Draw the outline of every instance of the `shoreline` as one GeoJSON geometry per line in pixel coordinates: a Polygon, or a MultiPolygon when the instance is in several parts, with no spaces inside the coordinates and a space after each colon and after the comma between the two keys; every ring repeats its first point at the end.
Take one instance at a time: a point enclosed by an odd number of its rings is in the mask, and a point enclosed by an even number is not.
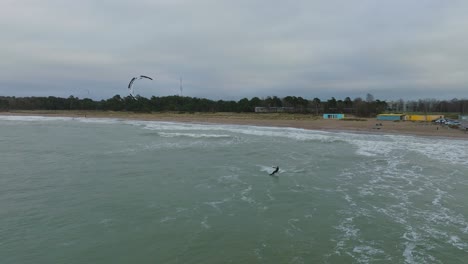
{"type": "Polygon", "coordinates": [[[143,113],[123,112],[101,111],[65,111],[43,110],[31,110],[27,111],[18,111],[0,112],[1,116],[29,116],[62,117],[113,118],[132,120],[155,121],[210,124],[222,124],[245,125],[276,127],[286,127],[333,132],[346,132],[372,134],[384,134],[420,136],[433,138],[468,139],[468,133],[458,129],[454,129],[428,122],[398,121],[400,122],[388,121],[382,121],[375,118],[365,118],[357,120],[327,120],[312,115],[302,114],[274,113],[188,113],[181,112],[179,113],[171,112],[143,113]],[[377,126],[377,124],[382,124],[382,126],[377,126]]]}

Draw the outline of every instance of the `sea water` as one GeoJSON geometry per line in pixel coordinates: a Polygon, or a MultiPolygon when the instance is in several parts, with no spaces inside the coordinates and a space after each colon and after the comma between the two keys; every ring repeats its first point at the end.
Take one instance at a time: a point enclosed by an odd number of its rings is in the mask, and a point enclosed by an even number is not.
{"type": "Polygon", "coordinates": [[[288,128],[139,121],[106,119],[0,116],[0,263],[313,263],[468,263],[468,141],[408,136],[360,134],[316,131],[288,128]],[[270,176],[274,166],[280,166],[279,173],[270,176]]]}

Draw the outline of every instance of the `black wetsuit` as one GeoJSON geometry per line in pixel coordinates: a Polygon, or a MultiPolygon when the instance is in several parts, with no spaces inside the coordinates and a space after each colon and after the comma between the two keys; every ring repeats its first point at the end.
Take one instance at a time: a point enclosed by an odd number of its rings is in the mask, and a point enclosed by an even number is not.
{"type": "Polygon", "coordinates": [[[275,167],[277,168],[269,175],[273,175],[279,171],[279,167],[275,167]]]}

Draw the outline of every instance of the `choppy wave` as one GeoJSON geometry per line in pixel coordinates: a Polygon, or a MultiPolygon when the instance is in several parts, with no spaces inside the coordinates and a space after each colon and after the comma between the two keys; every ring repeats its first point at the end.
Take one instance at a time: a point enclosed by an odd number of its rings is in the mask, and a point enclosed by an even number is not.
{"type": "Polygon", "coordinates": [[[208,137],[230,137],[230,135],[224,134],[207,134],[206,131],[212,132],[216,131],[263,137],[276,137],[302,141],[317,141],[326,143],[339,142],[345,142],[357,147],[356,154],[372,157],[386,157],[398,151],[411,151],[416,152],[434,160],[443,160],[450,163],[468,165],[468,141],[450,139],[426,138],[412,136],[394,135],[377,135],[346,133],[327,132],[292,128],[264,127],[240,125],[189,124],[185,123],[145,121],[122,121],[114,120],[111,122],[121,122],[142,127],[146,129],[160,131],[159,134],[165,136],[184,136],[197,138],[208,137]],[[189,133],[182,131],[191,131],[189,133]]]}
{"type": "Polygon", "coordinates": [[[468,141],[463,140],[432,138],[425,138],[412,136],[396,135],[379,135],[361,134],[338,132],[340,133],[309,130],[293,128],[265,127],[241,125],[203,124],[170,122],[125,120],[109,118],[91,118],[24,116],[0,116],[0,120],[10,121],[37,122],[64,121],[75,121],[87,123],[106,124],[124,124],[141,127],[149,130],[158,131],[159,135],[165,137],[219,138],[224,138],[233,137],[225,132],[246,135],[264,137],[276,137],[302,141],[317,141],[326,143],[337,142],[345,142],[351,144],[356,147],[356,154],[369,157],[387,157],[392,155],[397,152],[406,151],[418,153],[434,160],[442,160],[454,164],[468,165],[468,141]]]}
{"type": "Polygon", "coordinates": [[[73,118],[69,117],[55,117],[35,116],[16,116],[0,115],[0,120],[11,121],[22,121],[26,122],[31,121],[41,122],[48,121],[64,121],[73,120],[73,118]]]}
{"type": "MultiPolygon", "coordinates": [[[[77,195],[72,200],[94,196],[93,204],[101,202],[99,210],[84,210],[96,212],[96,223],[109,229],[116,229],[120,226],[146,226],[145,231],[158,233],[154,225],[164,225],[164,231],[188,235],[183,238],[160,242],[159,247],[176,251],[181,239],[189,238],[185,248],[187,255],[191,255],[190,249],[205,245],[216,248],[220,237],[229,232],[236,233],[247,245],[250,241],[241,234],[254,238],[254,247],[250,243],[252,256],[268,263],[273,247],[263,245],[274,245],[282,250],[291,252],[286,258],[308,263],[314,249],[309,242],[320,236],[318,243],[328,245],[312,255],[323,256],[322,262],[374,263],[444,263],[444,256],[439,251],[452,251],[463,257],[468,255],[468,220],[464,203],[467,188],[468,141],[393,135],[372,135],[341,132],[328,132],[289,128],[230,125],[199,124],[90,118],[0,116],[0,122],[17,122],[22,126],[26,123],[39,123],[47,129],[40,130],[50,142],[24,141],[22,148],[9,148],[13,154],[5,153],[4,170],[15,177],[2,179],[1,190],[17,196],[17,191],[2,187],[21,179],[21,174],[30,175],[37,169],[40,173],[25,180],[28,186],[42,182],[51,174],[50,185],[64,184],[63,188],[77,195]],[[74,138],[63,137],[50,153],[66,153],[51,156],[44,165],[36,156],[55,143],[56,136],[41,124],[65,122],[54,129],[75,135],[77,130],[91,136],[90,143],[84,146],[74,138]],[[275,164],[280,166],[280,177],[273,178],[268,176],[275,164]],[[27,157],[30,151],[27,147],[35,144],[37,148],[33,157],[27,157]],[[17,173],[29,165],[22,158],[28,158],[32,166],[23,173],[17,173]],[[15,169],[9,169],[15,162],[21,164],[15,169]],[[97,126],[103,135],[94,132],[97,126]],[[60,160],[61,155],[73,158],[60,160]]],[[[17,137],[17,143],[35,136],[25,133],[17,137]]],[[[56,192],[47,192],[42,195],[48,201],[62,201],[48,196],[56,192]]],[[[12,138],[19,130],[13,127],[6,138],[12,138]]],[[[80,204],[73,202],[70,210],[89,202],[83,199],[80,204]]],[[[17,199],[21,204],[35,199],[17,199]]],[[[7,145],[11,141],[3,139],[2,144],[7,145]]],[[[152,239],[162,234],[151,234],[152,239]]]]}
{"type": "MultiPolygon", "coordinates": [[[[394,225],[404,226],[405,231],[399,234],[402,260],[406,263],[442,263],[440,257],[432,254],[433,248],[440,247],[446,248],[451,246],[468,254],[466,230],[468,226],[467,218],[452,208],[457,201],[456,197],[449,190],[453,190],[452,181],[458,181],[457,177],[461,176],[454,165],[467,165],[466,160],[457,156],[445,155],[443,152],[453,148],[458,148],[466,142],[443,140],[434,142],[430,139],[423,138],[392,136],[379,137],[371,136],[368,141],[360,138],[353,138],[354,144],[359,145],[357,153],[368,158],[351,167],[345,168],[338,178],[343,180],[338,183],[338,190],[350,208],[340,212],[341,216],[339,223],[334,227],[339,231],[334,254],[339,255],[346,254],[352,256],[355,261],[365,263],[370,263],[376,260],[386,259],[392,255],[387,251],[375,246],[375,241],[367,239],[369,235],[365,233],[365,225],[354,220],[363,217],[371,219],[376,218],[382,218],[394,225]],[[432,167],[441,171],[446,171],[447,175],[440,175],[428,170],[428,164],[411,164],[423,160],[423,156],[445,166],[441,168],[436,166],[432,167]],[[356,244],[369,250],[356,250],[356,244]],[[463,238],[456,234],[462,234],[463,238]]],[[[462,157],[467,156],[465,151],[457,149],[456,153],[462,157]]]]}
{"type": "Polygon", "coordinates": [[[182,137],[201,138],[228,138],[232,137],[230,135],[222,134],[216,134],[190,133],[177,133],[163,132],[159,132],[158,134],[163,137],[182,137]]]}

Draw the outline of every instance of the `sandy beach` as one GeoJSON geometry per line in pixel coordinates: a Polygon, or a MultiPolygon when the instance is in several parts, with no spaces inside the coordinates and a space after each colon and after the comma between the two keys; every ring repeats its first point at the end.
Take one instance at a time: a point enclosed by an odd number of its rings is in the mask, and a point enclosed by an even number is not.
{"type": "Polygon", "coordinates": [[[289,127],[316,130],[331,131],[345,131],[361,133],[395,134],[412,135],[430,137],[446,137],[453,138],[468,139],[468,133],[460,130],[425,122],[399,121],[400,122],[386,121],[381,121],[374,118],[358,118],[346,120],[326,120],[312,115],[300,114],[272,113],[180,113],[173,112],[155,113],[142,113],[99,111],[50,111],[38,110],[36,111],[20,111],[0,112],[0,115],[46,116],[65,117],[108,118],[114,118],[136,120],[143,120],[177,122],[206,123],[227,124],[284,127],[289,127]]]}

